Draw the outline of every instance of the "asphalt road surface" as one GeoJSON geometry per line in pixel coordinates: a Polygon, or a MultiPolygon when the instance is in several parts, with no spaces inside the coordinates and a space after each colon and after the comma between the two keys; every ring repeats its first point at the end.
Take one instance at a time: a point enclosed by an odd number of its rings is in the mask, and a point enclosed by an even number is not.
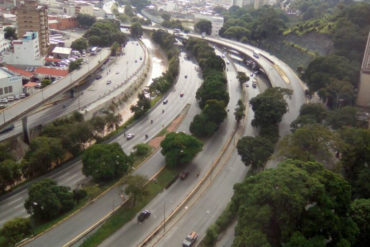
{"type": "MultiPolygon", "coordinates": [[[[105,66],[105,69],[101,73],[106,74],[101,80],[95,80],[83,90],[83,94],[76,98],[72,99],[70,98],[58,103],[57,105],[51,105],[51,107],[30,116],[28,121],[32,127],[47,123],[57,118],[70,113],[89,104],[100,97],[100,94],[104,94],[105,92],[109,92],[110,88],[123,81],[138,69],[140,62],[135,63],[136,58],[139,61],[143,54],[143,49],[136,49],[137,41],[132,41],[127,44],[127,48],[125,48],[126,56],[122,56],[111,66],[105,66]],[[113,82],[109,85],[106,85],[106,80],[110,80],[113,82]],[[127,65],[129,65],[129,69],[122,71],[127,65]]],[[[6,221],[15,217],[23,217],[28,215],[24,208],[23,204],[28,195],[27,194],[27,189],[23,188],[15,193],[8,197],[3,197],[0,202],[0,225],[4,224],[6,221]]],[[[69,186],[73,188],[85,179],[81,172],[81,163],[77,161],[78,165],[64,166],[60,169],[46,176],[57,181],[61,185],[69,186]]],[[[19,122],[16,125],[16,129],[20,130],[22,128],[19,122]]]]}
{"type": "MultiPolygon", "coordinates": [[[[123,81],[133,75],[144,61],[139,58],[143,58],[144,52],[140,45],[139,47],[137,41],[129,41],[123,51],[125,55],[116,58],[115,62],[109,66],[105,65],[102,68],[103,70],[96,73],[92,77],[89,82],[79,87],[74,98],[71,98],[68,93],[58,96],[63,99],[61,101],[51,100],[57,104],[49,104],[36,111],[28,117],[28,125],[30,129],[40,125],[44,125],[62,116],[64,116],[76,110],[82,109],[89,105],[93,102],[104,97],[109,97],[109,93],[123,81]],[[97,80],[95,79],[96,75],[100,75],[103,77],[97,80]],[[112,83],[107,84],[108,80],[112,83]]],[[[10,137],[22,133],[22,122],[17,120],[14,124],[15,128],[11,131],[0,135],[0,141],[10,137]]],[[[129,86],[132,80],[122,87],[123,89],[128,86],[129,86]]]]}
{"type": "MultiPolygon", "coordinates": [[[[190,192],[212,165],[218,154],[223,148],[226,142],[229,138],[235,127],[235,119],[233,113],[241,92],[238,80],[236,78],[236,74],[231,65],[227,65],[228,70],[227,74],[230,98],[230,101],[227,109],[229,109],[228,116],[216,134],[214,135],[206,142],[202,152],[198,154],[191,164],[185,169],[191,173],[186,180],[178,180],[169,188],[161,193],[147,205],[147,209],[151,211],[152,215],[145,222],[141,224],[137,222],[136,218],[127,224],[103,242],[100,246],[122,246],[122,242],[127,246],[136,246],[148,236],[163,220],[163,218],[170,214],[176,207],[190,192]]],[[[180,131],[188,129],[190,123],[185,121],[181,124],[180,131]]],[[[166,246],[175,246],[172,244],[166,246]]],[[[196,96],[193,93],[192,97],[196,96]]],[[[162,163],[165,162],[163,158],[162,163]]]]}
{"type": "MultiPolygon", "coordinates": [[[[151,137],[155,136],[162,128],[162,126],[167,126],[184,108],[188,104],[194,105],[195,102],[194,95],[201,82],[198,74],[195,70],[195,64],[185,58],[184,54],[181,54],[180,73],[178,81],[167,96],[168,102],[165,106],[161,102],[159,106],[155,108],[143,119],[126,131],[129,133],[135,133],[135,137],[129,141],[122,135],[111,141],[120,143],[125,152],[129,152],[137,144],[145,141],[144,135],[147,134],[151,137]],[[184,93],[184,98],[179,96],[180,93],[184,93]],[[154,120],[153,124],[150,123],[150,119],[154,120]],[[185,79],[185,75],[189,76],[185,79]],[[164,113],[161,112],[164,108],[164,113]]],[[[116,187],[72,217],[68,220],[25,246],[47,247],[48,246],[62,246],[95,223],[115,207],[123,202],[120,196],[121,188],[116,187]]],[[[157,153],[144,164],[137,169],[134,173],[144,175],[150,177],[156,173],[164,164],[163,162],[164,158],[160,153],[157,153]]],[[[194,106],[189,109],[188,116],[196,114],[199,110],[194,106]]],[[[81,173],[81,162],[75,165],[80,168],[74,172],[83,177],[81,173]]],[[[189,120],[183,122],[189,126],[189,120]]]]}

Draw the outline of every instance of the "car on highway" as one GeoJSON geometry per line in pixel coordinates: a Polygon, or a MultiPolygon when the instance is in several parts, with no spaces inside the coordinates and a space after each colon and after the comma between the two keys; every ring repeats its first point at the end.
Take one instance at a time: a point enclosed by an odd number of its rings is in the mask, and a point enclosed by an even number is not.
{"type": "Polygon", "coordinates": [[[105,83],[108,85],[110,85],[112,82],[113,81],[109,80],[105,83]]]}
{"type": "Polygon", "coordinates": [[[180,173],[180,178],[181,180],[185,180],[188,176],[189,175],[189,171],[184,171],[180,173]]]}
{"type": "Polygon", "coordinates": [[[184,95],[184,93],[180,93],[180,97],[183,97],[184,95]]]}
{"type": "Polygon", "coordinates": [[[185,75],[185,79],[189,76],[185,75]]]}
{"type": "Polygon", "coordinates": [[[138,222],[140,222],[140,223],[146,220],[151,214],[152,213],[148,210],[145,210],[141,212],[140,213],[137,218],[138,222]]]}
{"type": "Polygon", "coordinates": [[[95,79],[96,78],[98,80],[102,78],[102,76],[100,75],[96,75],[95,79]]]}
{"type": "Polygon", "coordinates": [[[182,246],[185,247],[189,247],[193,246],[196,241],[198,237],[198,234],[195,232],[191,232],[183,241],[182,246]]]}
{"type": "Polygon", "coordinates": [[[257,58],[258,60],[259,56],[257,53],[253,52],[253,57],[257,58]]]}
{"type": "Polygon", "coordinates": [[[168,103],[168,99],[165,99],[163,102],[163,104],[167,104],[168,103]]]}
{"type": "Polygon", "coordinates": [[[130,139],[134,138],[135,135],[132,133],[128,133],[126,136],[127,141],[128,140],[132,140],[130,139]]]}
{"type": "Polygon", "coordinates": [[[255,83],[253,83],[252,86],[254,88],[256,88],[257,84],[255,83]]]}

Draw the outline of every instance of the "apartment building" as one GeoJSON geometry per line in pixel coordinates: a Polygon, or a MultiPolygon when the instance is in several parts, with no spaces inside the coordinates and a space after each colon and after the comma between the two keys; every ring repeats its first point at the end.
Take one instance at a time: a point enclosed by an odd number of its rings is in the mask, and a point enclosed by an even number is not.
{"type": "Polygon", "coordinates": [[[19,6],[18,3],[16,9],[17,23],[17,27],[18,37],[22,37],[28,32],[38,32],[40,51],[41,55],[46,55],[48,51],[49,43],[48,17],[48,7],[44,5],[40,5],[37,0],[24,0],[19,2],[19,6]]]}
{"type": "Polygon", "coordinates": [[[357,98],[357,105],[364,107],[370,107],[370,31],[369,33],[367,43],[365,50],[362,64],[360,72],[360,78],[359,87],[357,98]]]}

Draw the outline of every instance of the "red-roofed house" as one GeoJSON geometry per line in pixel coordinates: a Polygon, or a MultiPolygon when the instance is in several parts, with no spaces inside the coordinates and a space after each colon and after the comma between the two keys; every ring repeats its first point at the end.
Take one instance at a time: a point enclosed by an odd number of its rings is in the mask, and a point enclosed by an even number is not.
{"type": "Polygon", "coordinates": [[[38,86],[39,88],[40,83],[34,82],[29,82],[23,86],[26,93],[33,94],[34,94],[35,91],[38,86]]]}
{"type": "Polygon", "coordinates": [[[23,70],[19,68],[6,64],[6,68],[14,73],[15,73],[21,76],[26,79],[30,79],[33,75],[31,72],[23,70]]]}
{"type": "Polygon", "coordinates": [[[61,78],[66,76],[68,74],[68,70],[59,69],[53,68],[43,67],[39,67],[35,69],[34,73],[40,77],[42,78],[49,77],[61,78]]]}

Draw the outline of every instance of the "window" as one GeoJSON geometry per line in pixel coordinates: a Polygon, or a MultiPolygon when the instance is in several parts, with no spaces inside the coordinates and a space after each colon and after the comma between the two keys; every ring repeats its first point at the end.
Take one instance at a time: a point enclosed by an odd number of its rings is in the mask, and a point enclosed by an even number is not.
{"type": "Polygon", "coordinates": [[[4,93],[7,94],[8,92],[8,87],[5,87],[4,89],[4,93]]]}
{"type": "Polygon", "coordinates": [[[3,95],[3,88],[0,88],[0,95],[3,95]]]}
{"type": "Polygon", "coordinates": [[[8,87],[9,93],[10,93],[14,92],[12,90],[12,86],[10,86],[8,87]]]}

